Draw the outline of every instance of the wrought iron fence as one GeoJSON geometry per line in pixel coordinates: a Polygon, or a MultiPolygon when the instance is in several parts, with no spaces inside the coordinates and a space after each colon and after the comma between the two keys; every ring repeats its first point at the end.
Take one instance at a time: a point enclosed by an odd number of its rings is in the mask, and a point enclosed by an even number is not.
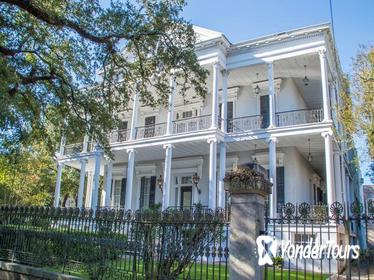
{"type": "Polygon", "coordinates": [[[323,110],[321,109],[302,109],[300,110],[296,110],[276,113],[276,125],[279,126],[286,126],[302,124],[313,123],[317,123],[322,121],[323,119],[323,110]]]}
{"type": "Polygon", "coordinates": [[[0,208],[0,259],[54,270],[60,272],[78,275],[88,279],[228,279],[228,225],[224,211],[175,210],[160,212],[147,210],[134,212],[130,211],[101,209],[94,211],[88,209],[66,208],[24,207],[10,207],[6,206],[0,208]]]}
{"type": "Polygon", "coordinates": [[[240,132],[250,130],[260,129],[262,124],[263,118],[262,116],[258,115],[253,115],[255,116],[251,116],[236,118],[232,120],[231,121],[228,128],[228,132],[240,132]]]}
{"type": "Polygon", "coordinates": [[[116,130],[111,132],[109,136],[109,142],[110,144],[115,143],[120,143],[126,141],[128,141],[130,138],[130,129],[125,129],[121,130],[116,130]]]}
{"type": "Polygon", "coordinates": [[[205,115],[203,116],[195,117],[178,120],[174,121],[173,124],[173,133],[176,134],[190,132],[198,131],[206,129],[209,129],[211,124],[211,115],[205,115]]]}
{"type": "Polygon", "coordinates": [[[167,123],[158,123],[160,124],[149,125],[140,127],[136,127],[136,139],[141,139],[148,138],[165,135],[167,126],[167,123]]]}
{"type": "Polygon", "coordinates": [[[345,206],[340,203],[336,202],[329,206],[323,205],[313,205],[306,203],[297,204],[287,203],[283,206],[278,217],[274,218],[269,217],[268,208],[265,220],[265,234],[272,236],[283,244],[303,245],[320,246],[331,244],[331,251],[326,250],[310,258],[304,258],[301,251],[295,251],[295,257],[290,259],[288,255],[279,256],[279,250],[277,256],[272,255],[273,265],[265,267],[265,279],[374,279],[374,202],[370,201],[364,205],[357,201],[349,205],[345,206]],[[348,250],[346,246],[360,245],[360,254],[358,259],[353,257],[353,252],[348,250]]]}

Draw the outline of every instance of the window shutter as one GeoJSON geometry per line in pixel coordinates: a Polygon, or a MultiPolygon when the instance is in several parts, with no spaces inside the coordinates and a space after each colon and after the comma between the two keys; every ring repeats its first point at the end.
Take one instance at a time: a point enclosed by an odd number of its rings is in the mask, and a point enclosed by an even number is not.
{"type": "Polygon", "coordinates": [[[122,209],[125,205],[126,193],[126,188],[127,178],[123,178],[121,182],[121,191],[120,202],[120,206],[122,209]]]}
{"type": "Polygon", "coordinates": [[[150,191],[149,202],[149,206],[152,207],[155,205],[155,199],[156,183],[156,176],[152,176],[150,182],[150,191]]]}
{"type": "Polygon", "coordinates": [[[277,212],[281,212],[279,208],[283,206],[285,202],[285,198],[284,181],[284,167],[277,167],[276,169],[277,175],[276,173],[277,179],[277,212]]]}
{"type": "Polygon", "coordinates": [[[269,126],[269,95],[264,95],[260,97],[260,113],[263,118],[262,124],[262,128],[265,128],[269,126]]]}
{"type": "Polygon", "coordinates": [[[141,177],[141,181],[140,196],[140,209],[142,209],[144,204],[144,195],[145,181],[145,177],[141,177]]]}

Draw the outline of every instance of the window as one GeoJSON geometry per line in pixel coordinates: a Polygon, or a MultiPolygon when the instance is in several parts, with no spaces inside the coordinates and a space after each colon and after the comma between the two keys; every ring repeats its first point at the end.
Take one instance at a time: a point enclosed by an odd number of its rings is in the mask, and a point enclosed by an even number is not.
{"type": "Polygon", "coordinates": [[[120,139],[117,139],[121,142],[122,141],[126,141],[127,139],[127,134],[128,122],[126,121],[122,121],[120,124],[118,130],[119,128],[118,137],[120,139]]]}
{"type": "Polygon", "coordinates": [[[181,177],[181,184],[192,184],[192,177],[190,176],[185,176],[181,177]]]}
{"type": "Polygon", "coordinates": [[[112,203],[114,208],[119,208],[120,206],[121,194],[122,180],[117,180],[119,179],[115,180],[114,181],[114,182],[112,194],[112,203]]]}
{"type": "Polygon", "coordinates": [[[192,116],[192,110],[190,111],[186,111],[182,112],[182,118],[191,118],[192,116]]]}
{"type": "Polygon", "coordinates": [[[262,95],[264,96],[260,96],[260,113],[263,118],[262,124],[261,128],[267,128],[269,125],[269,95],[262,95]]]}
{"type": "Polygon", "coordinates": [[[316,236],[315,234],[305,233],[295,233],[294,237],[294,241],[295,245],[305,245],[309,244],[310,240],[313,240],[314,243],[316,240],[316,236]]]}
{"type": "Polygon", "coordinates": [[[151,207],[154,206],[155,202],[155,194],[156,178],[157,177],[154,176],[150,177],[143,177],[141,178],[140,201],[140,208],[142,209],[146,209],[151,207]]]}
{"type": "Polygon", "coordinates": [[[283,206],[285,203],[285,198],[284,179],[284,167],[277,167],[276,169],[277,175],[276,173],[277,179],[277,211],[278,213],[281,212],[280,210],[283,206]]]}

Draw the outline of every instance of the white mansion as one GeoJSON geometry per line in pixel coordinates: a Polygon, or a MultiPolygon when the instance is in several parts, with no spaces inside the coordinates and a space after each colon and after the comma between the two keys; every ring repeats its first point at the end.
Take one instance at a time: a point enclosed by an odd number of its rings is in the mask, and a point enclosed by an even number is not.
{"type": "Polygon", "coordinates": [[[81,170],[77,203],[78,207],[95,207],[100,206],[131,209],[147,208],[161,202],[163,210],[172,207],[193,207],[197,202],[212,209],[225,206],[226,200],[223,180],[225,173],[244,163],[254,162],[267,169],[273,188],[270,200],[271,214],[275,216],[279,205],[288,202],[297,203],[306,202],[312,204],[339,202],[346,203],[360,197],[358,173],[350,166],[353,150],[347,153],[347,147],[336,139],[344,138],[344,129],[337,119],[335,110],[340,103],[341,70],[329,24],[322,24],[231,44],[224,34],[198,27],[194,27],[199,39],[195,47],[200,64],[210,71],[207,81],[208,93],[206,99],[187,97],[188,103],[179,94],[173,76],[170,83],[171,91],[168,108],[153,109],[139,104],[137,95],[133,97],[130,112],[121,113],[123,122],[119,130],[111,133],[110,142],[114,160],[110,160],[99,148],[94,148],[87,137],[78,144],[65,143],[63,139],[57,156],[58,170],[54,205],[60,205],[61,176],[64,164],[81,170]],[[103,179],[100,188],[101,175],[103,179]]]}

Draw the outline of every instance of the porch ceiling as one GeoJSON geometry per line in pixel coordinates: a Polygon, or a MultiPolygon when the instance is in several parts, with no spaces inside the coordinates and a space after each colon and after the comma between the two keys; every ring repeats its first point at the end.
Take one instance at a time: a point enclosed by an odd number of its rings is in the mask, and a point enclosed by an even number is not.
{"type": "MultiPolygon", "coordinates": [[[[309,108],[318,108],[322,107],[321,78],[319,56],[316,54],[311,54],[309,55],[299,56],[277,61],[274,64],[274,78],[292,78],[305,101],[309,108]],[[307,65],[306,72],[309,82],[307,86],[305,86],[303,80],[305,76],[305,72],[304,65],[307,65]]],[[[268,73],[267,66],[263,64],[253,66],[241,68],[230,71],[228,82],[228,87],[243,86],[247,86],[258,81],[268,81],[268,73]],[[255,73],[259,73],[258,80],[255,73]]]]}
{"type": "Polygon", "coordinates": [[[308,139],[310,139],[310,152],[312,156],[312,160],[310,164],[317,173],[324,178],[325,176],[325,161],[324,144],[324,140],[320,134],[316,134],[314,135],[305,135],[289,136],[286,138],[279,138],[279,142],[276,147],[280,147],[295,146],[296,148],[301,154],[305,159],[308,159],[309,147],[308,139]]]}
{"type": "MultiPolygon", "coordinates": [[[[282,148],[292,147],[296,147],[300,154],[307,160],[309,151],[308,139],[310,139],[310,150],[312,157],[312,161],[310,164],[317,174],[318,173],[320,176],[325,177],[325,168],[324,145],[324,140],[320,134],[316,134],[312,135],[302,135],[282,137],[278,137],[277,149],[282,151],[282,148]]],[[[227,150],[228,153],[234,152],[247,151],[254,151],[256,145],[257,152],[268,152],[268,144],[264,138],[260,140],[255,140],[235,142],[228,143],[227,150]]]]}

